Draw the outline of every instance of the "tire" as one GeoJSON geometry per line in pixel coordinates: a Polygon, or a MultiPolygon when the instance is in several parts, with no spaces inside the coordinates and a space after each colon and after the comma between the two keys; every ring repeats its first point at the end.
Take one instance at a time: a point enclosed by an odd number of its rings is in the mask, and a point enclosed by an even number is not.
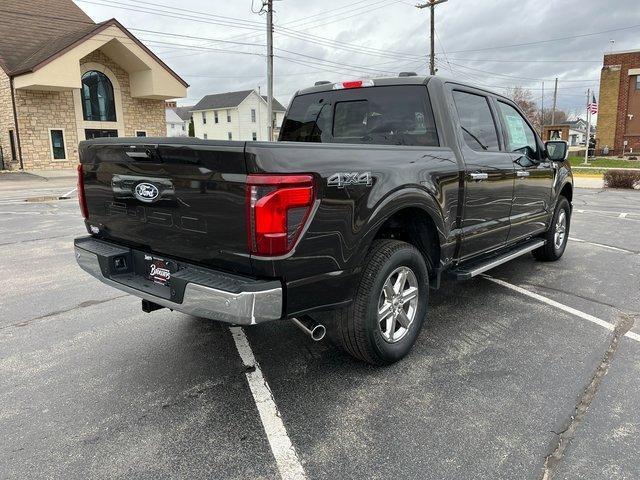
{"type": "Polygon", "coordinates": [[[556,261],[561,258],[566,248],[569,235],[571,211],[570,205],[566,197],[560,196],[553,216],[550,228],[545,233],[542,238],[546,240],[546,244],[532,252],[533,256],[538,260],[543,261],[556,261]]]}
{"type": "Polygon", "coordinates": [[[386,365],[400,360],[410,351],[421,329],[427,310],[429,290],[429,272],[422,254],[413,246],[407,243],[395,240],[375,240],[365,260],[362,274],[353,303],[348,308],[337,311],[333,316],[331,337],[338,345],[355,358],[374,365],[386,365]],[[378,317],[380,308],[390,313],[380,321],[378,317]],[[414,301],[412,297],[414,290],[418,294],[414,301]],[[404,299],[397,291],[403,291],[404,299]],[[404,282],[400,279],[404,274],[404,282]]]}

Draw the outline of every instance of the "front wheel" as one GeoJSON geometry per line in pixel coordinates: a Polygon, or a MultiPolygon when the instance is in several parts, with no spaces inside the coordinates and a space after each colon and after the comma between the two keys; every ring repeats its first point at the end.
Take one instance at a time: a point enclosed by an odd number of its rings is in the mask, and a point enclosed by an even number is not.
{"type": "Polygon", "coordinates": [[[545,233],[543,237],[546,241],[545,245],[531,252],[535,258],[542,261],[556,261],[562,256],[566,248],[569,235],[570,220],[571,210],[569,202],[566,198],[561,196],[558,201],[550,227],[545,233]]]}
{"type": "Polygon", "coordinates": [[[407,243],[395,240],[376,240],[367,256],[359,286],[353,304],[349,307],[335,313],[333,328],[336,330],[332,336],[342,348],[356,358],[375,365],[390,364],[404,357],[412,347],[421,329],[427,308],[429,289],[429,278],[428,269],[421,253],[413,246],[407,243]]]}

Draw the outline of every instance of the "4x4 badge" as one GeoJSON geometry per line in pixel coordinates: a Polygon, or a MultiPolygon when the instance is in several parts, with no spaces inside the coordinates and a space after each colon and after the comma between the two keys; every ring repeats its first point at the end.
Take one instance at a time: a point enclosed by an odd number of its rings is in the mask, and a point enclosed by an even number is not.
{"type": "Polygon", "coordinates": [[[328,186],[340,188],[350,185],[359,185],[372,186],[372,179],[371,172],[337,172],[330,176],[327,181],[328,186]]]}

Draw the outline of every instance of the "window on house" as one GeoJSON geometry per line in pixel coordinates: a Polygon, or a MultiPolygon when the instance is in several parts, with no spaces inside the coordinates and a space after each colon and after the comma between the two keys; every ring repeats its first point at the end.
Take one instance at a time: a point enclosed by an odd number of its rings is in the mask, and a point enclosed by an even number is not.
{"type": "Polygon", "coordinates": [[[256,111],[255,109],[251,109],[251,122],[254,123],[256,122],[256,111]]]}
{"type": "Polygon", "coordinates": [[[256,132],[252,132],[252,140],[255,141],[257,140],[257,134],[256,132]]]}
{"type": "Polygon", "coordinates": [[[82,88],[81,93],[82,99],[83,115],[84,121],[116,121],[116,115],[113,85],[109,79],[104,73],[96,71],[89,71],[82,75],[82,88]]]}
{"type": "Polygon", "coordinates": [[[232,132],[228,132],[228,140],[232,140],[232,132]]]}
{"type": "Polygon", "coordinates": [[[64,140],[64,135],[63,130],[55,129],[50,130],[51,144],[53,159],[57,160],[61,160],[66,159],[66,156],[64,140]]]}
{"type": "Polygon", "coordinates": [[[219,111],[214,111],[214,123],[219,123],[218,112],[219,111]]]}
{"type": "Polygon", "coordinates": [[[184,122],[181,126],[182,131],[185,131],[185,125],[184,122]]]}
{"type": "Polygon", "coordinates": [[[640,75],[637,75],[636,78],[636,85],[635,83],[636,90],[640,90],[640,75]]]}
{"type": "Polygon", "coordinates": [[[9,139],[11,154],[11,160],[14,161],[16,160],[16,146],[15,142],[14,131],[13,130],[9,130],[9,139]]]}
{"type": "Polygon", "coordinates": [[[230,110],[227,110],[226,112],[227,118],[227,122],[230,123],[231,121],[231,114],[230,110]]]}
{"type": "Polygon", "coordinates": [[[175,128],[175,124],[171,124],[171,130],[174,130],[175,128]]]}
{"type": "MultiPolygon", "coordinates": [[[[146,131],[136,131],[136,137],[146,137],[147,135],[146,131]]],[[[172,126],[173,128],[173,123],[172,126]]]]}
{"type": "Polygon", "coordinates": [[[206,112],[202,112],[202,123],[205,124],[206,124],[206,112]]]}
{"type": "Polygon", "coordinates": [[[207,139],[208,138],[207,133],[204,133],[203,135],[203,139],[207,139]]]}

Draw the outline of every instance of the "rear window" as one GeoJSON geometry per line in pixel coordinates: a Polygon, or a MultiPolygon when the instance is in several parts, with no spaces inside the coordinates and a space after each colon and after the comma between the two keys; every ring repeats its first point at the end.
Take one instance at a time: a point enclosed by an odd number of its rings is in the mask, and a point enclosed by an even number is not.
{"type": "Polygon", "coordinates": [[[304,95],[294,98],[282,128],[280,141],[331,143],[380,144],[428,146],[438,146],[438,140],[433,115],[425,86],[390,86],[337,90],[304,95]]]}

